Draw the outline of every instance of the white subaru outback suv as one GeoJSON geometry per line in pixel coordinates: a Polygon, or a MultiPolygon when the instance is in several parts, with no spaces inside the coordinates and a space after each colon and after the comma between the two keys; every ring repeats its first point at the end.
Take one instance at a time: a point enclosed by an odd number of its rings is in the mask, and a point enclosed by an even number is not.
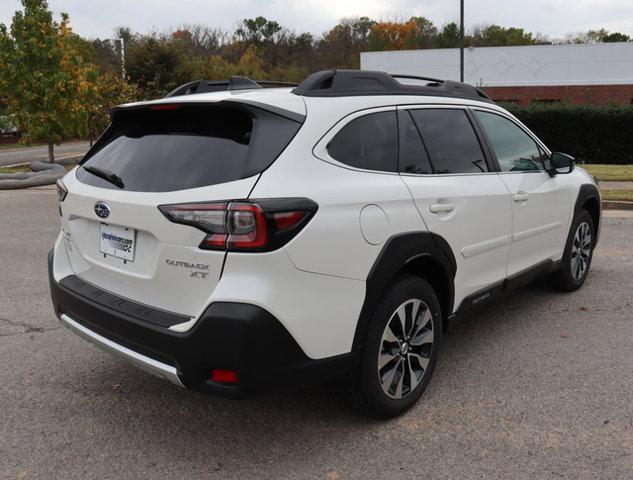
{"type": "Polygon", "coordinates": [[[567,292],[579,288],[587,277],[599,233],[601,201],[595,182],[565,154],[553,153],[519,121],[476,88],[460,83],[366,71],[329,70],[316,73],[294,88],[266,88],[246,78],[234,77],[227,82],[199,81],[184,85],[163,99],[114,108],[110,126],[76,167],[59,184],[61,232],[49,256],[50,286],[55,311],[63,324],[80,336],[179,386],[231,395],[280,384],[300,385],[339,379],[350,400],[375,415],[392,416],[411,408],[428,384],[438,357],[441,339],[450,322],[539,275],[547,275],[553,287],[567,292]]]}

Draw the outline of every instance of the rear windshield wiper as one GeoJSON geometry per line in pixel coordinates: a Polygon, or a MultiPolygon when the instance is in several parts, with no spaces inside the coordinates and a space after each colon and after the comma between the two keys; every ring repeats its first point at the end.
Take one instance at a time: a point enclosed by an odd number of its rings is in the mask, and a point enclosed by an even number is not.
{"type": "Polygon", "coordinates": [[[97,167],[89,166],[82,166],[82,168],[88,172],[105,180],[121,189],[125,188],[122,179],[118,175],[114,173],[97,167]]]}

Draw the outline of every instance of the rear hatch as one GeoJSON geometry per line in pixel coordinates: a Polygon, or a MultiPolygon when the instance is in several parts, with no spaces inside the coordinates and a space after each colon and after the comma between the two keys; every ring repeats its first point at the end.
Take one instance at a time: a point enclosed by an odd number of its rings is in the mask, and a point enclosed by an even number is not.
{"type": "Polygon", "coordinates": [[[192,224],[174,223],[158,208],[178,204],[221,202],[247,198],[261,172],[277,158],[302,125],[296,121],[260,108],[235,102],[197,103],[189,102],[135,106],[115,111],[111,125],[86,156],[79,167],[63,180],[69,192],[62,204],[62,227],[73,271],[85,281],[124,298],[159,309],[192,317],[200,313],[220,278],[225,257],[225,251],[199,249],[209,233],[192,224]]]}

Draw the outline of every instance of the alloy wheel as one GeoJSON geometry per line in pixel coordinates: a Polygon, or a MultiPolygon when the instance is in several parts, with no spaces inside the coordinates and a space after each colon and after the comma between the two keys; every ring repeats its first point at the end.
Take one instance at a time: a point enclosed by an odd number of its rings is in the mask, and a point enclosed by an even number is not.
{"type": "Polygon", "coordinates": [[[434,339],[432,313],[427,304],[418,299],[409,299],[400,305],[389,319],[382,336],[378,357],[378,377],[383,391],[390,399],[401,399],[413,392],[429,365],[434,339]]]}
{"type": "Polygon", "coordinates": [[[591,228],[586,222],[582,222],[578,227],[574,236],[571,252],[571,272],[574,279],[579,280],[583,277],[587,270],[591,253],[591,249],[592,235],[591,228]]]}

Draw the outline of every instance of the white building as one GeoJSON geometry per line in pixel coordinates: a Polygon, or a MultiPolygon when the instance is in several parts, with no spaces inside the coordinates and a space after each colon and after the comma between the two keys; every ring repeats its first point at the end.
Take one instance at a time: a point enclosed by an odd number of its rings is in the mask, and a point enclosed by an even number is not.
{"type": "MultiPolygon", "coordinates": [[[[466,82],[483,87],[493,99],[519,102],[523,104],[535,101],[608,104],[633,104],[633,42],[617,43],[543,45],[533,46],[465,48],[464,75],[466,82]]],[[[395,73],[419,75],[459,81],[459,49],[434,49],[428,50],[373,52],[361,52],[361,69],[380,70],[395,73]]]]}

